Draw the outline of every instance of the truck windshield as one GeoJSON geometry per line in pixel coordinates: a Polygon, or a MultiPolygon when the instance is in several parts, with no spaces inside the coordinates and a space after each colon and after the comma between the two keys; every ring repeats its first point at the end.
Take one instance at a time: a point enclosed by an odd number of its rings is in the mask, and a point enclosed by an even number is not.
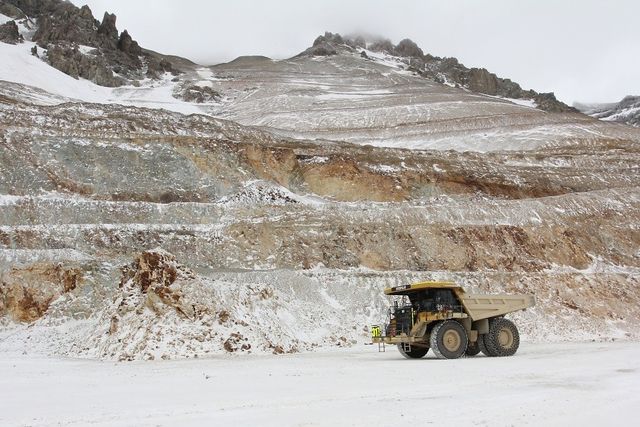
{"type": "Polygon", "coordinates": [[[425,289],[409,294],[409,297],[414,310],[421,311],[433,311],[452,310],[458,308],[460,305],[452,289],[425,289]]]}

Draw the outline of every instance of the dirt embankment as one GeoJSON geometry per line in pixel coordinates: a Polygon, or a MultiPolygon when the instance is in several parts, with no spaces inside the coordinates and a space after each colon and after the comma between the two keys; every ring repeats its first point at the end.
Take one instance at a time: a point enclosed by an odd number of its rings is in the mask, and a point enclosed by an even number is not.
{"type": "Polygon", "coordinates": [[[38,263],[25,267],[16,267],[2,273],[0,277],[0,316],[6,316],[18,322],[31,322],[37,320],[45,314],[52,302],[62,295],[70,292],[82,285],[83,277],[82,269],[66,267],[60,264],[38,263]]]}

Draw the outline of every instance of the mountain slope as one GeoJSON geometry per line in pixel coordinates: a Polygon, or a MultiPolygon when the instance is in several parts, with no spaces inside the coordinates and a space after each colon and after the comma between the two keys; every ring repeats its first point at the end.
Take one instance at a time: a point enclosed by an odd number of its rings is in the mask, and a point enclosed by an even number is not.
{"type": "Polygon", "coordinates": [[[636,138],[635,134],[596,121],[578,113],[549,113],[513,102],[434,82],[408,70],[408,65],[400,58],[381,55],[373,59],[364,59],[358,52],[343,51],[329,56],[300,56],[284,62],[250,58],[212,67],[215,78],[209,84],[225,97],[220,106],[211,110],[212,114],[248,125],[264,126],[284,136],[303,138],[346,141],[354,143],[392,147],[449,149],[482,151],[512,149],[527,149],[546,145],[569,144],[578,139],[590,140],[605,137],[636,138]]]}
{"type": "Polygon", "coordinates": [[[622,123],[637,127],[640,127],[640,96],[628,96],[618,103],[602,104],[575,104],[575,107],[584,113],[591,116],[602,120],[622,123]]]}

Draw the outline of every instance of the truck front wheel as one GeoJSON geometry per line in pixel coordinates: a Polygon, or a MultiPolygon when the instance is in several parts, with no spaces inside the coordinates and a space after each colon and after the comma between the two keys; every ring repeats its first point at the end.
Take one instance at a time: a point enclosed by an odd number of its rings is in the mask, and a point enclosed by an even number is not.
{"type": "Polygon", "coordinates": [[[411,346],[410,351],[406,351],[403,344],[398,344],[397,346],[399,351],[405,358],[410,359],[418,359],[423,357],[428,353],[429,347],[423,347],[411,346]]]}
{"type": "Polygon", "coordinates": [[[465,328],[458,322],[454,320],[446,320],[435,325],[431,332],[430,339],[430,345],[437,357],[441,359],[453,359],[461,357],[466,351],[468,344],[468,337],[465,328]]]}

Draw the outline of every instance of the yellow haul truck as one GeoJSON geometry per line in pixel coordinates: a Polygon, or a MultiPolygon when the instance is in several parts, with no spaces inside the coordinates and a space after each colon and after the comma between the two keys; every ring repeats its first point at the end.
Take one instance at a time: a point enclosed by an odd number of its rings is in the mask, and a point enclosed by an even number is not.
{"type": "Polygon", "coordinates": [[[389,321],[382,330],[379,326],[372,326],[372,342],[382,344],[397,344],[400,353],[407,358],[420,358],[426,355],[430,347],[438,358],[454,359],[463,356],[475,356],[481,351],[488,356],[512,356],[519,348],[519,333],[514,323],[504,318],[506,314],[525,309],[535,305],[534,297],[529,295],[481,295],[467,294],[462,287],[452,282],[428,281],[385,289],[385,294],[402,298],[396,298],[389,312],[389,321]]]}

